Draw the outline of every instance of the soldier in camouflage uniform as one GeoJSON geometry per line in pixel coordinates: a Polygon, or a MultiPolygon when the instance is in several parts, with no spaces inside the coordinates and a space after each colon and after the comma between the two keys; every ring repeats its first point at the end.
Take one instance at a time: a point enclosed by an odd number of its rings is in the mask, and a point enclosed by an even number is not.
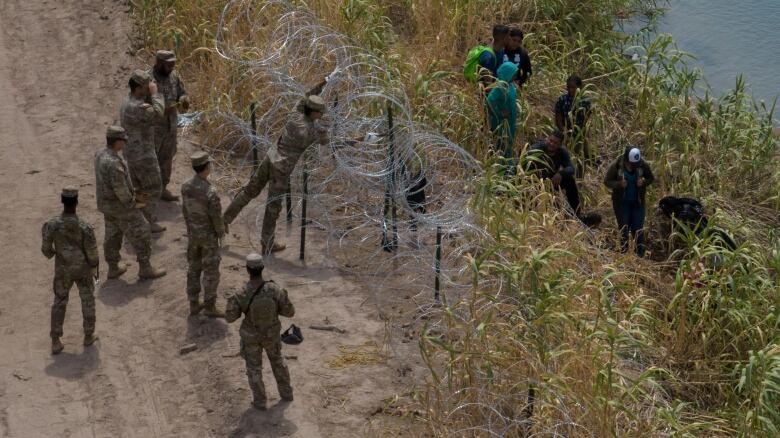
{"type": "Polygon", "coordinates": [[[211,158],[206,152],[200,151],[191,155],[191,163],[196,175],[184,184],[181,189],[182,197],[182,211],[187,227],[189,239],[187,253],[188,268],[187,275],[187,293],[190,303],[190,314],[195,315],[205,308],[204,314],[210,317],[224,317],[224,313],[216,309],[217,289],[220,277],[219,268],[220,263],[219,240],[225,235],[225,228],[222,220],[220,199],[215,188],[207,181],[211,168],[211,158]],[[203,278],[204,306],[198,301],[201,290],[201,273],[203,278]]]}
{"type": "Polygon", "coordinates": [[[98,257],[96,240],[92,227],[76,215],[76,208],[78,204],[78,190],[74,188],[62,189],[61,200],[65,208],[62,214],[53,218],[44,224],[42,230],[42,253],[48,258],[55,257],[55,272],[53,284],[54,300],[51,309],[51,324],[52,354],[59,354],[64,347],[60,340],[63,333],[63,326],[70,290],[75,282],[79,291],[82,307],[84,338],[84,346],[90,346],[98,339],[95,333],[95,313],[94,282],[97,278],[98,257]]]}
{"type": "Polygon", "coordinates": [[[262,377],[262,353],[265,349],[281,398],[285,401],[293,401],[293,393],[290,381],[289,371],[282,356],[280,335],[281,327],[279,316],[292,317],[295,311],[293,305],[289,300],[286,290],[271,281],[263,281],[262,274],[264,266],[262,257],[258,254],[250,254],[245,261],[250,278],[243,290],[229,297],[226,310],[226,320],[231,323],[244,314],[240,330],[242,356],[245,360],[249,384],[253,394],[253,406],[261,411],[266,409],[266,395],[262,377]]]}
{"type": "Polygon", "coordinates": [[[233,200],[224,213],[224,222],[229,225],[245,206],[253,199],[258,196],[265,186],[269,185],[266,208],[264,216],[261,239],[264,254],[283,250],[285,245],[274,241],[275,227],[281,208],[282,198],[286,191],[288,179],[300,157],[310,145],[316,143],[325,144],[329,141],[327,124],[320,124],[320,120],[326,108],[323,100],[317,95],[324,85],[324,81],[308,92],[306,98],[301,101],[294,112],[289,115],[279,142],[270,148],[265,158],[252,175],[248,183],[233,200]]]}
{"type": "Polygon", "coordinates": [[[149,226],[140,209],[144,205],[137,201],[126,164],[119,154],[122,150],[128,137],[124,129],[118,126],[109,126],[107,130],[107,147],[96,154],[95,164],[97,209],[103,213],[105,222],[104,257],[109,266],[108,279],[120,277],[128,268],[119,265],[123,237],[126,237],[133,247],[139,264],[139,277],[143,279],[165,276],[166,271],[153,268],[150,263],[151,247],[151,240],[149,226]]]}
{"type": "Polygon", "coordinates": [[[126,148],[124,153],[130,173],[131,180],[136,191],[144,197],[143,215],[148,220],[151,233],[163,232],[166,228],[157,224],[156,207],[162,185],[159,165],[154,140],[153,125],[159,122],[164,116],[164,98],[158,91],[157,86],[148,73],[137,69],[131,76],[129,82],[130,92],[124,99],[120,108],[120,119],[122,127],[126,130],[128,138],[126,148]]]}
{"type": "Polygon", "coordinates": [[[189,99],[186,93],[183,82],[176,71],[174,71],[176,60],[175,54],[170,51],[161,50],[156,52],[155,64],[149,73],[157,84],[159,90],[165,100],[165,117],[157,120],[153,127],[156,150],[160,171],[162,192],[160,198],[165,201],[175,201],[179,198],[166,189],[171,177],[173,159],[177,149],[177,121],[179,108],[185,112],[189,110],[189,99]]]}

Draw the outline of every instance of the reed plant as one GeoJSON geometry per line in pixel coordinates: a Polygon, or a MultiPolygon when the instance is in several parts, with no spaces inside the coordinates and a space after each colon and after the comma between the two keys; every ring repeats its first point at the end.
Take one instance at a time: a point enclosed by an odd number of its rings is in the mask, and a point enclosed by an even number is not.
{"type": "MultiPolygon", "coordinates": [[[[416,119],[439,130],[485,162],[485,175],[474,184],[472,205],[486,234],[469,260],[471,293],[450,299],[441,312],[446,334],[426,332],[419,338],[421,355],[430,370],[422,402],[427,426],[435,436],[779,436],[780,432],[780,246],[777,229],[780,212],[780,172],[777,139],[772,136],[774,105],[754,102],[743,78],[736,78],[734,89],[718,97],[701,87],[701,73],[691,66],[692,55],[679,50],[670,36],[642,32],[632,35],[621,32],[619,17],[647,17],[650,29],[664,2],[640,0],[523,0],[512,2],[485,0],[315,0],[306,3],[324,23],[345,33],[392,67],[411,100],[416,119]],[[572,72],[582,76],[596,108],[587,139],[606,165],[630,143],[640,144],[658,179],[649,192],[649,206],[666,194],[697,196],[707,205],[712,222],[730,230],[740,245],[734,250],[725,250],[716,242],[683,232],[677,237],[684,245],[663,264],[610,251],[615,236],[608,223],[600,230],[585,230],[561,212],[559,199],[522,168],[511,180],[500,175],[489,156],[490,139],[483,133],[482,93],[464,80],[459,69],[468,48],[487,39],[495,21],[522,26],[536,72],[522,91],[517,159],[524,163],[524,146],[552,130],[552,105],[572,72]]],[[[175,49],[197,107],[246,109],[254,93],[265,92],[259,82],[217,56],[213,47],[216,25],[224,0],[131,0],[145,56],[162,47],[175,49]]],[[[588,207],[611,217],[609,194],[601,183],[605,166],[591,168],[582,185],[588,207]]],[[[238,27],[231,37],[245,39],[248,47],[263,46],[263,35],[249,34],[238,27]]],[[[219,138],[217,122],[201,124],[201,136],[219,138]]]]}

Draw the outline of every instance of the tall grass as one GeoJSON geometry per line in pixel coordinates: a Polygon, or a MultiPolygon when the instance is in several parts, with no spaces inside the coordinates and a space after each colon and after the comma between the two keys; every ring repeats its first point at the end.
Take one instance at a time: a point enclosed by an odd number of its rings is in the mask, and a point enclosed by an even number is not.
{"type": "MultiPolygon", "coordinates": [[[[523,0],[509,3],[490,0],[313,0],[307,3],[325,23],[347,34],[393,67],[412,100],[417,119],[437,128],[487,163],[489,140],[482,134],[481,95],[461,78],[459,68],[465,51],[479,41],[487,42],[491,25],[497,21],[518,24],[527,32],[526,45],[534,58],[536,74],[522,92],[518,156],[526,143],[548,132],[552,124],[551,106],[569,74],[580,73],[597,108],[588,134],[592,146],[607,163],[629,142],[641,144],[658,178],[649,195],[649,204],[668,193],[702,198],[715,223],[733,232],[741,244],[735,251],[725,251],[711,241],[680,234],[681,249],[662,265],[605,250],[615,237],[608,226],[596,232],[583,230],[560,214],[555,200],[539,181],[522,173],[510,181],[497,175],[486,163],[486,176],[475,184],[473,204],[487,236],[470,261],[473,287],[470,294],[448,302],[442,313],[448,333],[425,333],[420,339],[420,351],[431,371],[424,399],[427,425],[436,436],[525,436],[533,434],[568,436],[780,436],[780,245],[777,232],[780,203],[780,170],[776,138],[772,137],[773,108],[755,104],[739,77],[733,90],[720,97],[695,95],[700,73],[687,65],[691,56],[678,50],[669,35],[632,37],[615,30],[617,14],[657,16],[659,3],[640,0],[523,0]],[[632,60],[628,53],[640,53],[639,63],[632,60]],[[701,267],[702,260],[719,262],[701,267]]],[[[176,50],[196,102],[199,106],[246,108],[257,85],[217,57],[212,50],[216,21],[223,2],[216,0],[132,0],[133,10],[147,54],[162,46],[176,50]]],[[[608,192],[600,183],[605,167],[591,170],[582,185],[589,207],[611,217],[608,192]]],[[[240,35],[259,46],[263,35],[240,35]]],[[[213,134],[206,122],[202,135],[213,134]]]]}

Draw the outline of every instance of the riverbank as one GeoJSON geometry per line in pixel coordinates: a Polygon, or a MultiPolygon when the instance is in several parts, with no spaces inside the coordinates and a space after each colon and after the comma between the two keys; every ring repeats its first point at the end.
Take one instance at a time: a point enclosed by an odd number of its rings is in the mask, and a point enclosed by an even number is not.
{"type": "MultiPolygon", "coordinates": [[[[346,37],[351,45],[366,51],[386,74],[362,78],[385,94],[404,95],[412,118],[460,146],[449,148],[481,160],[481,177],[456,179],[437,166],[437,183],[432,192],[445,208],[456,188],[469,202],[456,212],[473,219],[470,230],[448,237],[442,250],[452,272],[444,283],[442,307],[431,304],[430,275],[423,277],[403,262],[406,248],[390,256],[378,249],[382,223],[376,219],[380,201],[369,195],[335,213],[324,207],[312,211],[315,222],[350,245],[331,244],[330,251],[353,260],[343,266],[371,277],[378,295],[412,296],[419,307],[413,326],[387,326],[387,339],[415,338],[429,373],[416,378],[414,417],[435,436],[554,433],[571,436],[722,435],[768,435],[774,430],[778,403],[769,389],[780,367],[776,311],[780,246],[775,231],[780,210],[780,169],[770,116],[753,108],[744,89],[716,101],[696,103],[692,72],[679,66],[672,39],[661,38],[645,44],[638,66],[616,49],[627,43],[611,30],[617,12],[648,10],[653,2],[621,0],[499,3],[483,0],[439,4],[360,0],[312,2],[303,12],[280,3],[290,28],[273,28],[281,12],[247,8],[245,2],[230,2],[237,12],[218,29],[223,2],[213,0],[194,5],[181,0],[171,7],[151,0],[135,11],[147,54],[160,46],[176,50],[198,107],[213,111],[198,128],[204,138],[224,138],[224,126],[231,126],[232,152],[247,144],[246,126],[224,120],[245,120],[251,100],[278,95],[277,78],[290,73],[285,90],[295,96],[334,69],[328,51],[316,52],[308,32],[323,31],[331,42],[346,37]],[[536,72],[521,94],[521,117],[515,155],[521,158],[525,145],[551,131],[551,107],[572,72],[582,75],[595,108],[588,139],[603,163],[590,169],[580,184],[587,209],[601,213],[606,220],[600,229],[590,230],[567,218],[534,178],[522,174],[510,181],[493,173],[488,150],[492,140],[482,134],[481,94],[461,77],[460,66],[467,49],[486,38],[496,20],[523,27],[536,72]],[[607,165],[630,143],[641,146],[658,180],[649,190],[648,205],[669,194],[701,198],[713,223],[729,230],[741,244],[736,251],[726,251],[722,265],[689,281],[700,260],[719,250],[710,243],[688,238],[685,250],[660,263],[612,251],[616,238],[609,194],[602,182],[607,165]],[[341,221],[358,221],[361,239],[356,242],[328,227],[341,221]],[[397,289],[384,289],[387,276],[416,274],[397,289]],[[221,32],[221,56],[214,53],[216,29],[221,32]],[[277,61],[273,53],[293,54],[277,61]]],[[[340,205],[348,192],[373,193],[352,174],[334,184],[315,171],[309,198],[322,205],[340,205]]],[[[239,159],[225,160],[225,190],[240,186],[239,159]]],[[[275,139],[283,112],[275,101],[262,109],[279,111],[260,137],[275,139]]],[[[425,165],[441,162],[424,143],[416,150],[425,165]]],[[[421,271],[432,266],[430,252],[412,259],[421,271]]],[[[319,161],[332,160],[329,149],[314,156],[319,161]]],[[[438,216],[422,218],[435,224],[438,216]]],[[[359,132],[339,132],[346,138],[359,132]]]]}

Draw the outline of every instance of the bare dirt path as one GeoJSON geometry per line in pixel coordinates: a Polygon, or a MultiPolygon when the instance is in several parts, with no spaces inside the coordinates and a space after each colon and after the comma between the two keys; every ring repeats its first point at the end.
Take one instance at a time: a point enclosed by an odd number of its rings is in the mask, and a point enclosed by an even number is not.
{"type": "MultiPolygon", "coordinates": [[[[381,432],[394,420],[375,414],[385,399],[403,391],[409,383],[394,358],[387,363],[334,369],[325,362],[339,354],[339,344],[383,343],[384,325],[364,288],[326,266],[315,235],[306,265],[297,261],[297,251],[288,251],[268,264],[269,276],[287,287],[299,313],[293,321],[304,328],[306,340],[302,345],[285,349],[285,354],[298,356],[289,362],[297,400],[289,405],[281,405],[269,369],[264,376],[270,396],[269,411],[261,414],[249,407],[251,396],[245,380],[243,360],[238,355],[238,326],[201,317],[188,318],[185,291],[185,239],[179,204],[162,204],[161,218],[169,230],[153,244],[153,261],[168,269],[169,275],[155,282],[138,282],[135,265],[120,281],[105,281],[105,271],[97,295],[97,331],[101,338],[94,348],[82,348],[79,294],[72,290],[65,326],[65,352],[50,356],[49,313],[53,264],[39,253],[41,223],[59,212],[59,189],[64,185],[81,186],[79,214],[93,225],[102,243],[103,223],[94,201],[93,153],[102,147],[105,126],[114,121],[130,69],[144,66],[127,53],[129,25],[126,2],[115,0],[2,0],[0,4],[0,276],[0,437],[115,437],[298,436],[302,437],[359,436],[381,432]],[[305,330],[311,324],[321,323],[325,317],[347,331],[343,334],[305,330]],[[179,347],[194,342],[199,350],[180,356],[179,347]]],[[[229,247],[223,251],[221,297],[244,282],[242,259],[250,250],[246,231],[237,226],[229,247]]],[[[184,144],[176,160],[173,191],[190,175],[187,159],[191,146],[184,144]]]]}

